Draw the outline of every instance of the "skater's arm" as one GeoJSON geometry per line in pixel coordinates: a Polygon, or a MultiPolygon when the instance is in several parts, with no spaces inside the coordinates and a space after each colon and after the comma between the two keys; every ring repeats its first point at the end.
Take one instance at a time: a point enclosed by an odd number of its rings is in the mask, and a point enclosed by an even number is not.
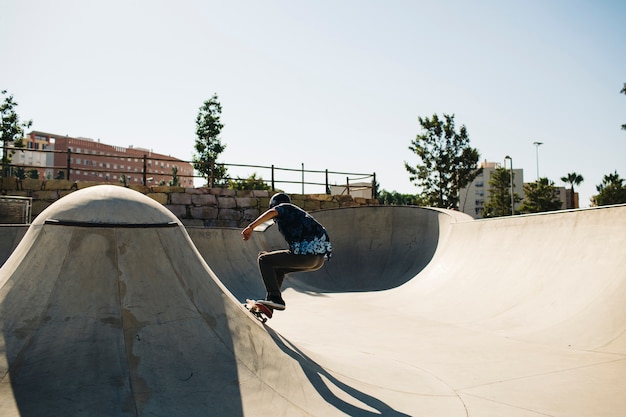
{"type": "Polygon", "coordinates": [[[241,233],[244,240],[248,240],[251,236],[255,227],[261,224],[278,216],[278,212],[273,208],[271,208],[263,213],[255,220],[246,227],[241,233]]]}

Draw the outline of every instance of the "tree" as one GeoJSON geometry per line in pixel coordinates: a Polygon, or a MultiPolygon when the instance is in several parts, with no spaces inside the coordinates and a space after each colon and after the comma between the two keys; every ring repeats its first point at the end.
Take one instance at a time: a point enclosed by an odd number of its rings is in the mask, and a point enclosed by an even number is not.
{"type": "Polygon", "coordinates": [[[557,190],[553,182],[547,178],[540,178],[536,182],[525,184],[524,187],[525,198],[519,208],[520,212],[525,213],[531,213],[544,212],[558,210],[562,207],[562,202],[557,195],[557,190]]]}
{"type": "Polygon", "coordinates": [[[176,186],[176,187],[180,186],[180,182],[178,176],[177,177],[178,168],[177,166],[173,166],[172,169],[172,181],[171,179],[168,185],[171,186],[176,186]]]}
{"type": "Polygon", "coordinates": [[[376,197],[381,205],[410,205],[421,206],[425,205],[421,200],[418,195],[406,194],[402,194],[396,191],[391,191],[381,190],[376,197]]]}
{"type": "MultiPolygon", "coordinates": [[[[482,216],[486,218],[489,217],[499,217],[513,214],[512,213],[511,200],[511,171],[504,168],[497,168],[493,173],[489,181],[489,198],[483,209],[482,216]]],[[[522,201],[521,197],[516,193],[513,194],[514,203],[516,204],[522,201]]],[[[513,180],[515,179],[513,172],[513,180]]]]}
{"type": "Polygon", "coordinates": [[[478,150],[469,146],[469,138],[466,126],[462,125],[458,133],[455,129],[454,115],[443,114],[445,120],[441,120],[435,113],[431,119],[418,117],[419,122],[424,132],[416,136],[408,148],[420,158],[420,163],[414,167],[405,162],[405,168],[411,175],[409,179],[422,189],[420,196],[426,205],[442,208],[458,208],[460,190],[469,184],[481,171],[477,166],[479,158],[478,150]]]}
{"type": "Polygon", "coordinates": [[[26,177],[26,172],[24,168],[22,167],[16,167],[15,172],[15,177],[19,180],[24,180],[26,177]]]}
{"type": "Polygon", "coordinates": [[[591,198],[591,202],[593,206],[600,206],[626,203],[626,187],[624,184],[624,179],[620,178],[616,170],[613,174],[604,175],[601,185],[595,186],[599,194],[591,198]]]}
{"type": "Polygon", "coordinates": [[[571,186],[570,192],[571,196],[571,207],[568,206],[567,208],[575,208],[575,196],[574,185],[579,186],[577,185],[581,184],[584,180],[583,176],[574,172],[567,174],[567,176],[561,177],[561,181],[567,184],[568,182],[571,186]]]}
{"type": "Polygon", "coordinates": [[[565,183],[569,183],[571,186],[571,190],[573,196],[574,190],[574,185],[579,186],[577,185],[581,184],[584,180],[583,176],[574,172],[567,174],[567,176],[561,177],[561,181],[565,183]]]}
{"type": "Polygon", "coordinates": [[[14,111],[18,105],[11,94],[6,97],[7,91],[2,89],[1,94],[5,96],[4,101],[0,107],[0,141],[2,145],[3,152],[2,157],[2,177],[10,177],[10,169],[9,165],[14,151],[7,148],[12,144],[16,148],[21,148],[25,145],[23,143],[24,129],[29,128],[32,124],[32,120],[21,123],[18,114],[14,111]]]}
{"type": "Polygon", "coordinates": [[[196,118],[196,132],[197,138],[195,144],[195,149],[197,153],[193,159],[194,168],[202,174],[207,180],[208,187],[213,187],[216,183],[220,184],[225,182],[226,176],[226,168],[222,165],[217,165],[216,162],[220,154],[225,150],[225,146],[221,142],[220,135],[223,125],[220,120],[222,108],[216,93],[210,99],[204,102],[203,106],[200,107],[199,112],[196,118]]]}
{"type": "Polygon", "coordinates": [[[264,181],[262,177],[257,177],[257,173],[253,173],[252,175],[245,179],[238,178],[236,179],[231,179],[229,182],[229,188],[236,190],[270,190],[271,187],[264,181]]]}

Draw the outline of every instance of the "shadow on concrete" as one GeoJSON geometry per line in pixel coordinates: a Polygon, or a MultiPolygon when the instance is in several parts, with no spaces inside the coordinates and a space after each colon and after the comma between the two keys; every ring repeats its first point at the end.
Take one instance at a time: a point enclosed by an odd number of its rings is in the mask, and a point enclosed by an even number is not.
{"type": "Polygon", "coordinates": [[[385,416],[390,417],[409,417],[409,415],[396,411],[388,405],[374,397],[356,389],[340,381],[320,365],[314,361],[294,345],[270,328],[266,328],[280,349],[299,364],[311,385],[320,395],[326,402],[347,415],[355,417],[385,416]],[[324,379],[349,396],[366,405],[375,411],[369,411],[343,400],[333,393],[324,381],[324,379]]]}

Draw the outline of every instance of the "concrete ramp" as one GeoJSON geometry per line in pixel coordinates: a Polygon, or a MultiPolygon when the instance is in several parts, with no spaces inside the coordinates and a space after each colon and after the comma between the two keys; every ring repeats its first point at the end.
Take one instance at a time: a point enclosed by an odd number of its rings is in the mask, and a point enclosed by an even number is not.
{"type": "MultiPolygon", "coordinates": [[[[478,221],[439,221],[437,249],[431,261],[417,276],[400,286],[384,291],[361,293],[329,293],[324,285],[317,293],[314,289],[316,278],[312,276],[307,293],[295,286],[284,293],[288,308],[271,322],[273,328],[325,366],[332,375],[380,389],[377,398],[410,415],[439,416],[623,416],[626,412],[626,222],[626,206],[478,221]]],[[[355,280],[351,272],[380,261],[388,263],[384,255],[378,252],[374,258],[352,258],[333,271],[334,278],[355,280]]],[[[338,248],[359,240],[359,230],[348,220],[343,229],[336,223],[331,238],[338,248]]],[[[364,228],[380,217],[372,207],[371,215],[361,223],[364,228]]],[[[331,221],[332,212],[316,213],[317,219],[331,221]]],[[[386,269],[381,267],[380,281],[387,279],[386,269]]],[[[414,224],[406,223],[401,227],[412,228],[414,224]]],[[[395,261],[402,264],[406,259],[399,257],[395,261]]]]}
{"type": "MultiPolygon", "coordinates": [[[[623,416],[626,409],[626,290],[626,206],[611,207],[476,221],[456,212],[410,207],[365,207],[314,212],[314,216],[328,228],[335,249],[333,260],[318,272],[289,276],[284,295],[288,310],[275,314],[269,325],[308,359],[321,367],[315,375],[308,375],[310,382],[326,385],[325,399],[342,415],[388,415],[392,412],[428,416],[623,416]],[[368,393],[366,400],[353,392],[368,393]]],[[[271,227],[263,233],[256,233],[252,243],[242,243],[238,230],[189,230],[193,241],[227,287],[240,298],[265,294],[256,265],[256,251],[285,247],[276,229],[271,227]]]]}
{"type": "MultiPolygon", "coordinates": [[[[397,287],[411,279],[429,264],[437,248],[445,239],[451,222],[472,219],[465,214],[433,209],[420,209],[413,207],[372,206],[346,209],[335,209],[313,213],[315,217],[324,224],[330,235],[333,243],[333,259],[318,272],[291,275],[285,285],[304,291],[308,289],[315,292],[353,292],[376,291],[397,287]]],[[[265,289],[260,279],[256,257],[260,251],[284,249],[287,245],[275,226],[271,226],[262,233],[255,233],[251,242],[243,242],[240,233],[241,229],[221,229],[189,228],[188,233],[200,252],[208,261],[219,278],[239,299],[265,296],[265,289]]]]}
{"type": "Polygon", "coordinates": [[[159,204],[137,192],[114,186],[97,186],[73,193],[51,206],[37,218],[0,272],[0,416],[184,416],[217,415],[229,416],[260,415],[279,415],[326,415],[334,410],[307,381],[308,365],[299,363],[290,348],[278,345],[258,321],[252,317],[222,285],[198,253],[179,221],[159,204]]]}
{"type": "Polygon", "coordinates": [[[284,296],[288,307],[263,326],[239,305],[243,299],[265,295],[256,263],[257,252],[286,246],[275,227],[254,234],[249,242],[242,241],[239,229],[185,229],[171,213],[145,196],[120,187],[97,186],[66,196],[39,216],[0,271],[0,376],[0,416],[336,416],[521,417],[619,417],[626,413],[626,206],[477,221],[451,211],[406,207],[362,207],[313,213],[327,228],[335,248],[333,260],[318,272],[288,276],[284,296]]]}
{"type": "Polygon", "coordinates": [[[623,353],[626,344],[626,207],[618,207],[576,211],[456,224],[452,227],[452,238],[427,269],[409,286],[402,291],[405,300],[419,295],[421,300],[410,309],[413,314],[430,315],[436,310],[438,320],[492,332],[508,337],[566,348],[623,353]]]}
{"type": "Polygon", "coordinates": [[[28,229],[29,225],[4,225],[0,224],[0,266],[3,265],[22,239],[28,229]]]}

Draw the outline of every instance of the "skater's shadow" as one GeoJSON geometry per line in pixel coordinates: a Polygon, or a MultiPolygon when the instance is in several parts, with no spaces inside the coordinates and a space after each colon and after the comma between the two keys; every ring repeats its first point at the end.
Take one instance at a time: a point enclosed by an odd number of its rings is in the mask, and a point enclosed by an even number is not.
{"type": "Polygon", "coordinates": [[[347,415],[358,417],[375,416],[404,417],[409,417],[409,415],[394,410],[383,402],[338,380],[321,366],[288,341],[270,328],[266,328],[280,349],[292,358],[298,362],[311,384],[328,404],[330,404],[347,415]],[[376,411],[370,411],[360,408],[341,399],[332,392],[322,378],[324,378],[345,393],[376,411]]]}

